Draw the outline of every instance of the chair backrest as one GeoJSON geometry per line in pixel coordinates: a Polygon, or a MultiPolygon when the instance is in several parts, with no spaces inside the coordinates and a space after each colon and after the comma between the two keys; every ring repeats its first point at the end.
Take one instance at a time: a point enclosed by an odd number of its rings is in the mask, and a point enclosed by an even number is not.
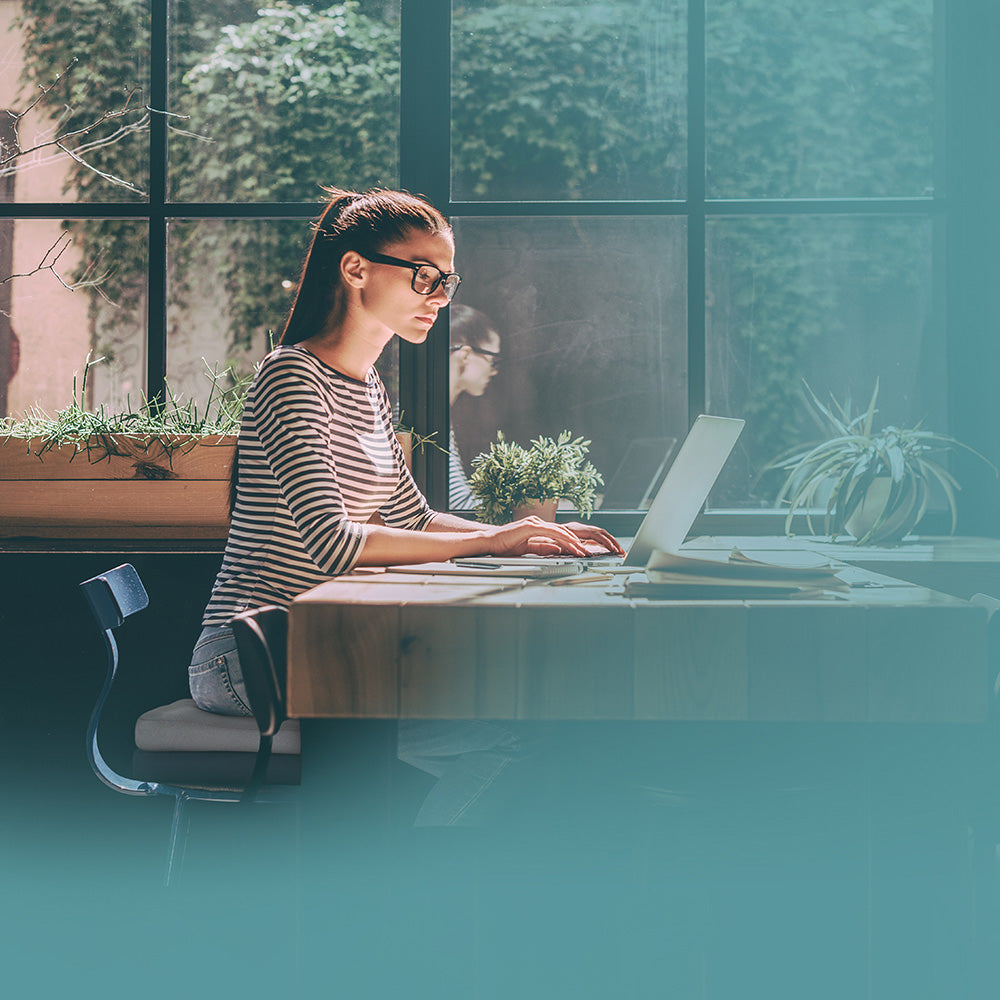
{"type": "Polygon", "coordinates": [[[113,632],[126,618],[148,606],[148,596],[132,564],[123,564],[96,577],[84,581],[80,585],[105,640],[108,668],[104,684],[91,713],[86,740],[88,759],[95,774],[110,787],[128,794],[146,795],[155,793],[155,787],[150,783],[136,781],[119,774],[103,759],[98,744],[98,731],[103,710],[117,673],[118,663],[118,651],[113,632]]]}
{"type": "Polygon", "coordinates": [[[96,577],[84,581],[80,586],[101,629],[107,631],[118,627],[132,614],[148,607],[149,599],[136,571],[131,564],[123,564],[96,577]]]}
{"type": "Polygon", "coordinates": [[[287,659],[288,616],[287,609],[270,605],[248,611],[236,616],[231,623],[237,645],[239,660],[251,708],[262,736],[273,736],[285,720],[285,702],[287,659]]]}

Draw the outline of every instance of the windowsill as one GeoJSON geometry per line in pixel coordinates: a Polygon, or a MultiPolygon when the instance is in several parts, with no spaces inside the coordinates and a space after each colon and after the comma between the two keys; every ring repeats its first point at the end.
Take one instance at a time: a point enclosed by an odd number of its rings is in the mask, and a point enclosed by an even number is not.
{"type": "Polygon", "coordinates": [[[21,554],[28,553],[51,554],[154,554],[159,553],[204,555],[221,554],[225,546],[225,539],[142,539],[120,538],[67,538],[14,537],[0,539],[0,554],[21,554]]]}

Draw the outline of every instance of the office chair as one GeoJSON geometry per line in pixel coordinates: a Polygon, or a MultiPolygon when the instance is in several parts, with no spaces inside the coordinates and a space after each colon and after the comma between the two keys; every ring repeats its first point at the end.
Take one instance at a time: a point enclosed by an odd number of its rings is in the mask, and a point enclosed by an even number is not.
{"type": "Polygon", "coordinates": [[[301,769],[301,743],[298,721],[285,719],[285,653],[287,637],[287,611],[272,605],[243,613],[232,623],[253,717],[225,716],[202,711],[188,698],[145,712],[136,723],[136,750],[133,756],[133,778],[118,774],[103,757],[98,746],[99,723],[118,671],[119,656],[114,632],[128,617],[148,607],[148,596],[133,565],[125,564],[79,584],[107,643],[108,672],[87,726],[87,753],[91,768],[103,783],[124,794],[143,796],[163,795],[175,798],[164,881],[168,886],[182,865],[188,827],[187,805],[190,801],[255,802],[263,784],[299,785],[301,769]]]}

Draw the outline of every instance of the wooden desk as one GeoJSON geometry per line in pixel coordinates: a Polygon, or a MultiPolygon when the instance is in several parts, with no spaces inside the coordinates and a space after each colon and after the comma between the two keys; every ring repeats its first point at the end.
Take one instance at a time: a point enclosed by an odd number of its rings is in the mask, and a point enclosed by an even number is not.
{"type": "Polygon", "coordinates": [[[620,579],[560,587],[534,582],[497,592],[498,579],[480,582],[389,573],[337,578],[304,593],[291,605],[288,692],[289,713],[295,717],[702,720],[977,723],[986,718],[991,682],[987,675],[987,613],[960,600],[856,569],[870,586],[854,588],[846,600],[656,601],[624,598],[620,579]]]}

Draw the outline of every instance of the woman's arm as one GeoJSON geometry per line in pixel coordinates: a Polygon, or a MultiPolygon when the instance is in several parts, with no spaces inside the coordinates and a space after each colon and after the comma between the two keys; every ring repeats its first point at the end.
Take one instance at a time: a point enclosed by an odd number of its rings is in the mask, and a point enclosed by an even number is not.
{"type": "MultiPolygon", "coordinates": [[[[577,522],[567,522],[559,526],[571,532],[578,539],[597,544],[612,553],[624,555],[624,551],[616,539],[605,530],[594,525],[577,522]]],[[[484,525],[455,515],[439,512],[435,512],[431,520],[426,526],[425,531],[451,531],[468,532],[480,530],[484,525]]],[[[548,523],[534,519],[531,523],[540,524],[548,523]]]]}
{"type": "Polygon", "coordinates": [[[367,525],[366,538],[357,565],[374,566],[449,560],[456,557],[486,555],[553,555],[560,554],[583,556],[591,554],[582,543],[584,539],[595,542],[613,552],[622,554],[621,546],[603,529],[584,524],[560,525],[532,517],[499,526],[478,524],[455,516],[437,512],[423,532],[376,525],[367,525]]]}

